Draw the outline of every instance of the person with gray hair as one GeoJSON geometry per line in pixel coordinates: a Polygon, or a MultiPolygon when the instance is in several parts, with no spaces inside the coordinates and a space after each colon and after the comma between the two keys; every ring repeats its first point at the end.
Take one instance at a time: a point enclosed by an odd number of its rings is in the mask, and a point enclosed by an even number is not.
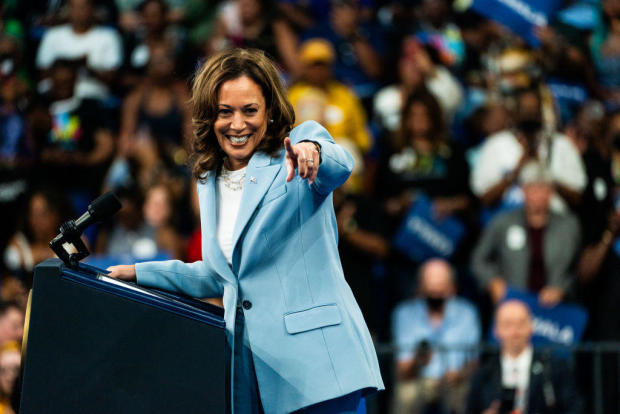
{"type": "Polygon", "coordinates": [[[394,341],[398,347],[396,362],[397,379],[394,412],[398,414],[421,413],[431,405],[440,405],[448,412],[461,413],[467,393],[467,381],[475,362],[474,354],[469,348],[474,347],[480,340],[481,330],[477,311],[470,302],[456,296],[456,286],[452,266],[443,259],[430,259],[421,265],[418,277],[418,297],[403,302],[396,307],[392,317],[394,341]]]}
{"type": "Polygon", "coordinates": [[[561,301],[574,279],[572,269],[580,243],[580,228],[577,218],[569,213],[556,213],[551,210],[550,203],[553,192],[553,187],[551,175],[541,162],[533,161],[524,166],[520,174],[520,182],[524,195],[524,204],[520,208],[500,213],[489,223],[473,253],[472,262],[472,270],[480,285],[487,289],[494,303],[497,303],[504,297],[507,287],[538,293],[541,304],[552,306],[561,301]]]}

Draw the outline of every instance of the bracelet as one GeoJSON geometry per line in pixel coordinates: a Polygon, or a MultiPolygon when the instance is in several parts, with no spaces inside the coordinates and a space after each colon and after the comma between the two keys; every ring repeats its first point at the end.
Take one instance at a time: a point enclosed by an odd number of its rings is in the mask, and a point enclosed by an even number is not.
{"type": "Polygon", "coordinates": [[[300,143],[303,142],[308,142],[314,144],[315,147],[317,152],[319,153],[319,165],[322,161],[321,146],[318,142],[310,140],[301,140],[300,143]]]}

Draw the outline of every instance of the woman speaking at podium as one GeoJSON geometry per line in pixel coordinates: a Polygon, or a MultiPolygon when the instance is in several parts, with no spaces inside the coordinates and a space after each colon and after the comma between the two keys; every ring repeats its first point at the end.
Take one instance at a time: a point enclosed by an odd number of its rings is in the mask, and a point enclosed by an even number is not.
{"type": "Polygon", "coordinates": [[[310,121],[293,128],[294,112],[273,64],[260,50],[231,49],[211,57],[199,70],[194,80],[192,95],[194,132],[193,174],[198,182],[202,236],[202,262],[188,263],[173,260],[110,267],[111,276],[199,298],[223,297],[228,340],[232,350],[232,413],[355,413],[362,396],[383,388],[374,346],[357,303],[344,278],[337,247],[337,227],[332,202],[332,191],[345,182],[353,168],[353,159],[318,123],[310,121]]]}

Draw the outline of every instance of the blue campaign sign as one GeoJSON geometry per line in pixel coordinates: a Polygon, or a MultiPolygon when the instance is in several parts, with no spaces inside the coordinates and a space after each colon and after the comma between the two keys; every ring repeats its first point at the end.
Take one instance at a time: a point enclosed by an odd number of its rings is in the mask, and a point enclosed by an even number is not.
{"type": "Polygon", "coordinates": [[[442,219],[437,219],[434,214],[431,201],[427,196],[419,195],[415,200],[394,239],[394,246],[413,260],[419,262],[434,257],[448,258],[452,256],[465,233],[465,227],[459,220],[453,217],[442,219]]]}
{"type": "Polygon", "coordinates": [[[572,119],[575,113],[589,97],[585,84],[572,82],[567,82],[557,79],[551,78],[547,80],[547,84],[557,104],[562,120],[565,121],[572,119]]]}
{"type": "Polygon", "coordinates": [[[601,7],[596,4],[581,3],[577,2],[558,13],[558,17],[561,22],[581,30],[591,30],[600,23],[600,15],[598,7],[601,7]]]}
{"type": "MultiPolygon", "coordinates": [[[[526,303],[530,309],[533,317],[534,330],[532,341],[533,345],[544,345],[548,344],[569,346],[578,343],[582,336],[585,329],[588,317],[587,311],[582,307],[577,305],[561,304],[551,307],[545,307],[539,304],[538,296],[534,294],[512,289],[508,289],[507,293],[503,301],[516,299],[526,303]]],[[[497,340],[491,331],[491,336],[493,341],[497,342],[497,340]]]]}
{"type": "Polygon", "coordinates": [[[516,34],[522,37],[533,46],[538,46],[539,42],[534,33],[535,27],[545,26],[562,5],[563,0],[474,0],[472,6],[473,9],[491,19],[508,27],[516,34]]]}

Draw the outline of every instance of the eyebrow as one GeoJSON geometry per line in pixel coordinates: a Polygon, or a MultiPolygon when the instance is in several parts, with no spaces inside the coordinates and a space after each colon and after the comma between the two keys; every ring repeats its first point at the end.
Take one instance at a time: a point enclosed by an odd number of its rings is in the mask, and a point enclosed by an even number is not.
{"type": "MultiPolygon", "coordinates": [[[[259,106],[259,104],[257,103],[250,103],[243,105],[243,108],[245,108],[253,106],[259,106]]],[[[219,103],[218,104],[219,107],[229,108],[233,108],[233,106],[225,104],[219,103]]]]}

